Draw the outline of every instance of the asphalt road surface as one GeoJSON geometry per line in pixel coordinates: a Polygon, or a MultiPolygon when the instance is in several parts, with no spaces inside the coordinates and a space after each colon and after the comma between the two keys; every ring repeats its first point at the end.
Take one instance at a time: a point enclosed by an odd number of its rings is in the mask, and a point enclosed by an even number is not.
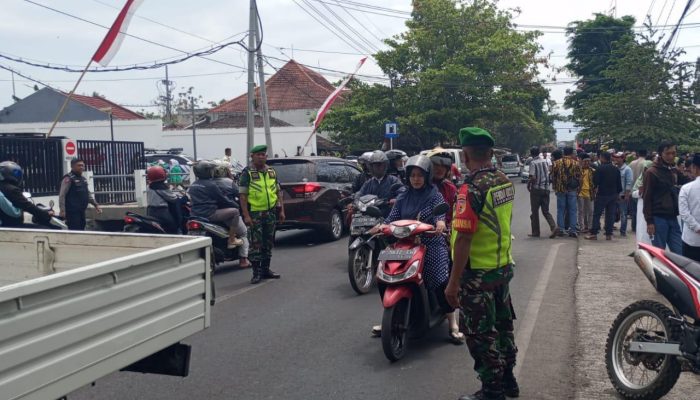
{"type": "MultiPolygon", "coordinates": [[[[331,243],[320,243],[312,231],[279,232],[273,258],[273,269],[282,274],[282,279],[253,286],[248,283],[252,272],[231,267],[221,269],[215,277],[219,302],[213,307],[211,327],[185,341],[193,346],[190,377],[179,378],[123,372],[115,373],[69,395],[67,399],[169,399],[455,399],[480,388],[467,347],[447,343],[447,324],[436,327],[427,337],[410,342],[407,357],[396,363],[389,362],[382,352],[380,339],[370,338],[370,328],[381,321],[382,309],[377,292],[359,297],[351,288],[347,276],[347,238],[331,243]]],[[[524,185],[516,181],[517,191],[513,222],[516,274],[511,286],[517,318],[516,339],[519,349],[517,370],[523,399],[571,399],[574,388],[572,358],[575,351],[575,323],[573,289],[575,274],[576,239],[527,238],[530,228],[529,197],[524,185]]],[[[548,232],[546,222],[541,219],[542,233],[548,232]]],[[[549,211],[556,212],[553,198],[549,211]]]]}

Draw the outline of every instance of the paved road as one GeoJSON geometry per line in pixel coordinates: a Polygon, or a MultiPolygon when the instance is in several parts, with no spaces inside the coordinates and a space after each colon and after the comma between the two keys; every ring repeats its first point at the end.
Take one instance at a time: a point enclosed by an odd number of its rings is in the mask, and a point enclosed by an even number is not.
{"type": "MultiPolygon", "coordinates": [[[[190,376],[185,379],[128,373],[116,373],[70,395],[69,399],[380,399],[452,399],[479,388],[466,347],[447,343],[447,324],[436,328],[425,338],[411,343],[406,359],[393,364],[385,360],[379,340],[370,338],[370,326],[380,321],[382,311],[377,293],[357,297],[349,285],[346,270],[346,240],[321,244],[311,231],[279,232],[272,268],[283,274],[283,279],[254,286],[249,285],[250,271],[226,268],[216,275],[218,302],[214,308],[211,328],[186,340],[194,346],[190,376]]],[[[574,382],[571,358],[574,352],[575,328],[573,289],[575,270],[576,241],[571,239],[527,239],[529,228],[529,200],[524,186],[518,182],[514,221],[516,276],[511,286],[517,316],[516,335],[520,349],[518,370],[524,399],[558,399],[571,397],[574,382]]]]}

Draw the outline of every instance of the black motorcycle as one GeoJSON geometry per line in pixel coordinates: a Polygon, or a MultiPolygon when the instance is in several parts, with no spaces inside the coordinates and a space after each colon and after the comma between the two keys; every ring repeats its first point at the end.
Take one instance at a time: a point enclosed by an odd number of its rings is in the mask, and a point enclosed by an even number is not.
{"type": "Polygon", "coordinates": [[[375,235],[368,234],[370,229],[382,222],[381,218],[373,217],[365,213],[368,207],[372,206],[380,208],[389,204],[375,195],[365,195],[355,200],[353,204],[353,214],[350,226],[350,242],[348,252],[348,275],[352,288],[361,295],[369,292],[375,280],[378,261],[377,256],[386,246],[384,239],[375,235]]]}
{"type": "Polygon", "coordinates": [[[229,229],[223,225],[212,222],[205,218],[195,217],[190,217],[187,223],[187,235],[194,236],[207,236],[212,239],[213,259],[213,265],[217,265],[227,261],[235,260],[239,258],[238,248],[228,249],[229,235],[229,229]]]}
{"type": "MultiPolygon", "coordinates": [[[[132,212],[125,212],[123,232],[130,233],[168,234],[163,227],[160,221],[156,218],[132,212]]],[[[189,199],[185,196],[180,198],[180,211],[181,215],[180,222],[180,232],[183,234],[187,234],[187,221],[190,216],[191,207],[189,203],[189,199]]]]}

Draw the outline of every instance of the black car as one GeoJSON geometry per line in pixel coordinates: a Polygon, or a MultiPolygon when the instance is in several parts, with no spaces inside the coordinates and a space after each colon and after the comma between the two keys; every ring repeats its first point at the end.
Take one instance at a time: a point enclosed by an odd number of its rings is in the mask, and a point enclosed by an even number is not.
{"type": "Polygon", "coordinates": [[[338,240],[342,235],[345,225],[347,211],[345,205],[352,196],[352,182],[361,172],[352,161],[329,157],[291,157],[287,158],[270,159],[267,163],[276,171],[281,186],[285,207],[286,221],[278,226],[278,230],[299,229],[311,228],[317,230],[329,240],[338,240]]]}

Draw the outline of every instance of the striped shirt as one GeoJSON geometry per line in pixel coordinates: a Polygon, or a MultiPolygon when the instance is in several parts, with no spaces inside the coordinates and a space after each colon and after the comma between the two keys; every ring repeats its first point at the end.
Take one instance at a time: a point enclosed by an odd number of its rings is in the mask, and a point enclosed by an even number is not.
{"type": "Polygon", "coordinates": [[[548,190],[550,189],[549,170],[549,166],[547,160],[540,158],[536,158],[531,161],[529,169],[529,175],[534,178],[532,185],[532,189],[548,190]]]}

